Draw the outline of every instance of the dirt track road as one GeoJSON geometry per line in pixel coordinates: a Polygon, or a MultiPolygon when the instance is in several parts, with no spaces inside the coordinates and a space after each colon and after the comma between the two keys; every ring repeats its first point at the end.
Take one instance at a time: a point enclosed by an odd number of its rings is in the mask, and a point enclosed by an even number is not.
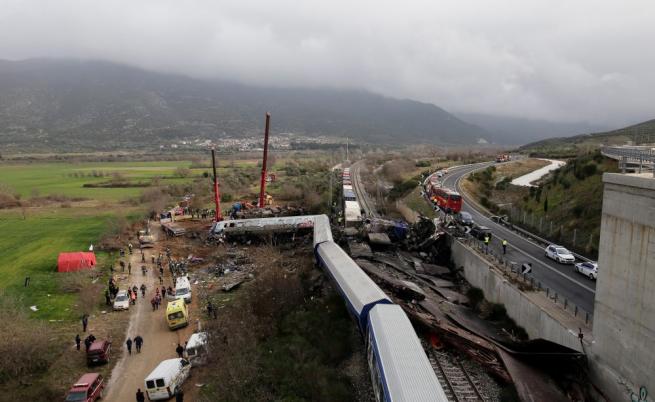
{"type": "MultiPolygon", "coordinates": [[[[105,401],[110,402],[124,402],[135,401],[135,395],[138,388],[145,392],[144,387],[144,379],[162,360],[177,357],[175,350],[178,343],[183,345],[193,331],[194,325],[175,331],[169,330],[165,318],[166,302],[157,310],[153,311],[150,302],[159,283],[157,267],[150,263],[151,254],[157,255],[161,250],[161,243],[157,242],[155,248],[145,250],[148,272],[144,277],[141,272],[141,255],[136,246],[130,259],[132,266],[132,274],[128,277],[118,281],[120,289],[127,289],[128,286],[145,284],[147,288],[146,297],[142,298],[140,292],[136,305],[131,307],[129,312],[117,312],[113,314],[130,314],[130,320],[126,336],[120,345],[113,345],[114,349],[123,348],[124,356],[119,360],[114,368],[106,390],[105,401]],[[128,336],[133,339],[138,335],[145,339],[141,353],[137,353],[134,344],[132,348],[132,356],[127,353],[125,342],[128,336]]],[[[164,273],[164,285],[171,286],[171,275],[165,268],[164,273]]],[[[158,224],[153,224],[152,229],[155,234],[161,233],[158,224]]],[[[191,315],[191,323],[195,322],[193,315],[191,315]]]]}

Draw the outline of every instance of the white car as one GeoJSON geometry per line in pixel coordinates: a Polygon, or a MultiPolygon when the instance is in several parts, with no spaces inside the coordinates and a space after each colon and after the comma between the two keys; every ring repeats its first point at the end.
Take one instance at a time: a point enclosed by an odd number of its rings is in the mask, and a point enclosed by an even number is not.
{"type": "Polygon", "coordinates": [[[545,256],[563,264],[571,264],[575,263],[575,258],[570,251],[565,248],[561,246],[555,245],[549,245],[545,250],[545,256]]]}
{"type": "Polygon", "coordinates": [[[575,271],[581,274],[586,276],[592,280],[596,280],[598,272],[598,264],[594,262],[583,262],[575,264],[575,271]]]}
{"type": "Polygon", "coordinates": [[[130,302],[130,300],[128,294],[126,290],[122,290],[118,292],[116,297],[114,301],[113,308],[115,310],[129,310],[130,302]]]}

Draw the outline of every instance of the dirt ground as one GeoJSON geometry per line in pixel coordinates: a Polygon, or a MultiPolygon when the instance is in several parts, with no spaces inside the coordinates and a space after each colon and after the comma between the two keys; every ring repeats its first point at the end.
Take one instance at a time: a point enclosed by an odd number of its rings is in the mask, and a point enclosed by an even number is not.
{"type": "MultiPolygon", "coordinates": [[[[117,363],[113,370],[107,386],[104,400],[108,402],[121,402],[134,401],[137,389],[144,391],[144,378],[163,360],[177,357],[175,350],[178,343],[183,345],[196,328],[196,322],[198,318],[197,309],[193,307],[197,300],[193,300],[190,310],[190,320],[192,324],[187,327],[173,331],[169,329],[165,318],[166,302],[157,310],[153,311],[150,301],[155,294],[155,289],[159,284],[159,274],[156,264],[151,264],[151,255],[164,254],[165,247],[163,239],[158,239],[153,249],[145,249],[147,273],[144,277],[140,271],[141,264],[141,255],[137,248],[130,258],[132,265],[132,276],[118,274],[119,289],[125,289],[134,285],[139,287],[143,282],[147,288],[145,299],[140,294],[135,306],[131,306],[129,313],[130,319],[127,331],[124,338],[120,344],[116,343],[115,348],[121,347],[124,352],[122,357],[117,363]],[[145,340],[141,352],[137,353],[133,344],[131,356],[127,352],[125,342],[128,337],[134,339],[138,334],[145,340]]],[[[164,285],[173,287],[172,278],[168,269],[164,269],[164,285]]],[[[185,392],[185,400],[192,400],[188,394],[194,394],[190,388],[191,382],[187,381],[184,388],[185,392]]],[[[159,224],[151,224],[151,230],[156,236],[162,234],[159,224]]]]}

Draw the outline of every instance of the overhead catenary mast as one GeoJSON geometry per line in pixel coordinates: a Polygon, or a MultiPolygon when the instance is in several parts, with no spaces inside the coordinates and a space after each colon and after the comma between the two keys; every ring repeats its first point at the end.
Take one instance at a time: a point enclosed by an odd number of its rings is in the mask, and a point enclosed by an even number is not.
{"type": "Polygon", "coordinates": [[[265,205],[265,192],[267,169],[268,144],[269,138],[270,119],[271,115],[269,111],[266,114],[265,130],[264,137],[264,145],[262,166],[260,187],[260,191],[258,207],[262,209],[265,205]]]}

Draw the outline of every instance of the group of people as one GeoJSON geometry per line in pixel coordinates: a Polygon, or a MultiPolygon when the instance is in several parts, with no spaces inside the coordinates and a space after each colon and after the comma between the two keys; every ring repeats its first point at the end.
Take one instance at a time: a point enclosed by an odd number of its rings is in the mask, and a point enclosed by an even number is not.
{"type": "Polygon", "coordinates": [[[151,300],[151,304],[153,309],[153,311],[157,310],[162,303],[162,302],[166,297],[167,291],[169,294],[173,294],[173,289],[169,286],[167,290],[166,287],[162,286],[161,289],[161,294],[159,287],[155,288],[155,294],[151,300]]]}
{"type": "Polygon", "coordinates": [[[129,336],[126,341],[126,345],[128,352],[129,355],[133,354],[132,353],[132,345],[134,344],[136,348],[136,352],[140,354],[143,343],[143,338],[139,335],[138,335],[132,340],[129,336]]]}
{"type": "MultiPolygon", "coordinates": [[[[88,351],[88,350],[91,345],[96,339],[96,338],[93,334],[89,334],[84,340],[85,350],[88,351]]],[[[77,334],[75,338],[76,348],[79,351],[81,347],[82,340],[79,334],[77,334]]]]}

